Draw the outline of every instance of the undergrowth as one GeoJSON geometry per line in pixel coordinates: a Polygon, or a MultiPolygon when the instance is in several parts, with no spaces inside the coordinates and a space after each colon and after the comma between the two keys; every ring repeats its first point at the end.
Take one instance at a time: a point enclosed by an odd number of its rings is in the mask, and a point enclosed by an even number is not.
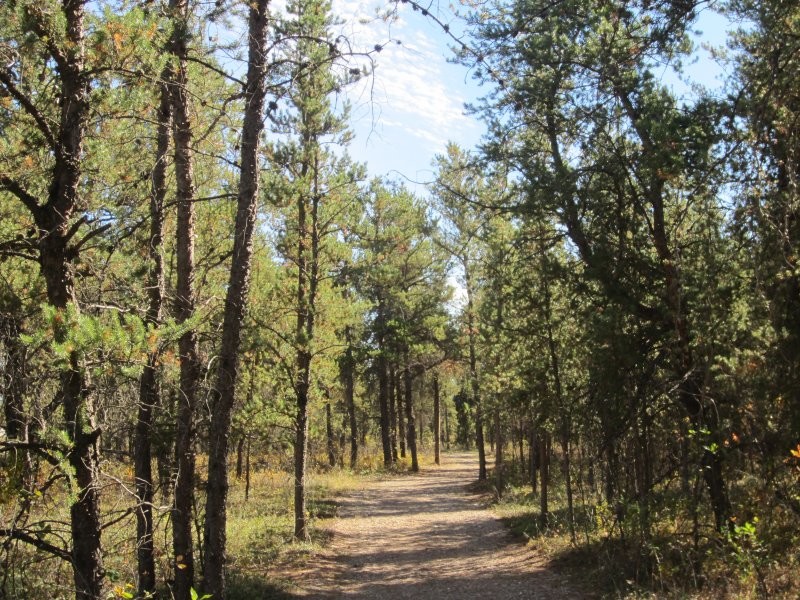
{"type": "MultiPolygon", "coordinates": [[[[337,497],[361,485],[364,480],[379,476],[377,461],[371,455],[364,456],[356,472],[340,468],[330,468],[317,461],[307,476],[307,508],[311,537],[309,542],[293,541],[293,476],[279,468],[269,468],[266,462],[251,471],[249,497],[245,497],[246,481],[231,474],[228,505],[228,565],[227,600],[261,600],[289,598],[292,585],[288,575],[301,569],[310,556],[329,541],[326,522],[336,516],[337,497]]],[[[133,473],[129,462],[110,461],[104,464],[104,485],[101,497],[104,521],[110,524],[103,530],[103,550],[109,600],[130,597],[135,591],[136,575],[135,552],[135,516],[130,510],[133,473]]],[[[71,566],[65,561],[56,559],[25,544],[20,543],[5,547],[0,558],[0,598],[19,600],[72,600],[74,593],[71,566]]],[[[168,587],[171,578],[171,532],[169,499],[157,494],[155,516],[155,549],[158,582],[164,582],[158,594],[163,598],[170,598],[168,587]]],[[[69,496],[51,494],[34,502],[30,520],[48,523],[41,536],[69,539],[69,496]]],[[[196,494],[195,539],[201,537],[204,497],[199,488],[196,494]]],[[[0,511],[11,514],[15,509],[15,501],[0,502],[0,511]]],[[[195,572],[200,574],[201,548],[198,542],[195,549],[195,572]]],[[[203,457],[199,457],[197,467],[198,479],[206,472],[203,457]]]]}
{"type": "Polygon", "coordinates": [[[778,598],[800,598],[800,584],[797,523],[792,516],[774,508],[767,518],[760,518],[748,507],[748,519],[734,520],[729,532],[718,534],[711,523],[699,516],[695,523],[692,509],[664,491],[645,507],[635,502],[610,506],[603,501],[599,491],[574,487],[574,540],[570,531],[564,486],[555,464],[551,470],[548,522],[542,527],[539,494],[534,492],[519,470],[509,469],[503,489],[498,489],[491,472],[485,484],[473,487],[476,492],[483,491],[487,501],[512,533],[546,559],[549,567],[566,577],[587,598],[743,599],[778,598]],[[646,510],[647,520],[643,519],[642,510],[646,510]]]}

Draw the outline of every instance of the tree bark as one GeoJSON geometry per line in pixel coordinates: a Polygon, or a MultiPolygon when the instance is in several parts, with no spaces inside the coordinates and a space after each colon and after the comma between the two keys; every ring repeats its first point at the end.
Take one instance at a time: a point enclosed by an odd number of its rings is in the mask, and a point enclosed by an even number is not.
{"type": "MultiPolygon", "coordinates": [[[[134,442],[134,468],[137,503],[137,561],[138,595],[143,598],[154,594],[156,585],[153,537],[153,493],[154,487],[152,469],[153,419],[155,410],[161,403],[158,385],[158,351],[151,350],[140,379],[138,411],[134,442]]],[[[159,89],[160,102],[157,117],[156,157],[151,177],[150,204],[150,236],[148,244],[148,255],[150,266],[147,282],[149,301],[145,322],[150,327],[157,327],[161,322],[164,294],[163,238],[164,220],[164,202],[167,190],[167,166],[171,125],[170,89],[163,82],[159,89]]]]}
{"type": "Polygon", "coordinates": [[[244,91],[245,108],[242,130],[239,186],[234,233],[233,253],[222,327],[222,334],[216,382],[211,395],[211,426],[209,432],[208,482],[204,538],[205,562],[203,573],[203,591],[215,598],[225,598],[226,536],[228,487],[227,459],[233,407],[239,376],[239,347],[241,343],[241,332],[247,307],[253,249],[253,234],[258,206],[259,176],[259,140],[264,127],[263,116],[266,93],[266,44],[268,24],[267,0],[257,0],[249,4],[247,78],[244,91]]]}
{"type": "MultiPolygon", "coordinates": [[[[388,378],[389,392],[388,390],[389,406],[389,416],[390,440],[392,452],[392,458],[393,462],[398,462],[398,437],[397,433],[400,407],[397,401],[398,397],[397,391],[399,388],[395,369],[392,367],[389,371],[388,378]]],[[[405,456],[404,450],[401,456],[405,456]]]]}
{"type": "Polygon", "coordinates": [[[403,371],[404,393],[404,405],[406,417],[407,445],[412,458],[411,469],[412,472],[419,472],[419,466],[417,453],[415,413],[413,407],[413,394],[411,369],[409,362],[408,352],[406,350],[405,357],[405,366],[403,371]]]}
{"type": "Polygon", "coordinates": [[[241,478],[243,474],[244,460],[244,448],[246,437],[243,433],[239,438],[237,443],[236,456],[236,476],[237,480],[241,478]]]}
{"type": "MultiPolygon", "coordinates": [[[[78,248],[68,246],[78,228],[71,222],[78,207],[82,170],[83,148],[90,111],[90,77],[85,64],[85,1],[73,0],[61,4],[65,27],[64,44],[55,44],[49,37],[50,24],[44,21],[41,11],[30,11],[31,20],[37,34],[46,46],[59,76],[59,97],[60,113],[57,133],[42,131],[50,142],[54,161],[46,204],[41,204],[20,185],[4,175],[0,175],[0,185],[18,198],[31,213],[37,228],[38,259],[41,273],[46,285],[47,302],[57,310],[54,337],[55,342],[65,343],[68,333],[66,319],[68,311],[78,312],[71,261],[77,257],[78,248]]],[[[70,522],[72,543],[71,556],[76,596],[78,600],[101,599],[103,591],[103,568],[98,488],[99,458],[97,448],[100,432],[93,424],[93,412],[89,397],[89,384],[77,352],[72,352],[61,371],[58,393],[71,446],[67,459],[75,474],[77,489],[70,510],[70,522]]]]}
{"type": "Polygon", "coordinates": [[[543,286],[545,309],[545,322],[551,370],[555,392],[556,402],[560,412],[561,427],[560,438],[563,457],[563,467],[564,481],[567,500],[567,514],[571,540],[575,544],[574,510],[571,477],[570,452],[570,424],[569,409],[566,405],[563,395],[558,347],[554,336],[550,284],[546,270],[546,258],[543,250],[540,258],[543,274],[543,286]]]}
{"type": "Polygon", "coordinates": [[[305,481],[306,471],[305,466],[308,448],[308,420],[307,387],[305,393],[298,394],[298,403],[295,427],[294,466],[294,538],[300,541],[305,541],[309,539],[306,516],[306,486],[305,481]]]}
{"type": "Polygon", "coordinates": [[[538,438],[540,482],[540,510],[539,521],[540,528],[543,532],[548,526],[549,518],[548,498],[549,490],[549,479],[550,445],[549,434],[545,429],[541,429],[538,438]]]}
{"type": "Polygon", "coordinates": [[[247,437],[246,447],[245,464],[245,501],[249,500],[249,496],[251,484],[251,441],[249,437],[247,437]]]}
{"type": "Polygon", "coordinates": [[[446,404],[443,405],[444,423],[444,442],[445,448],[448,452],[450,449],[451,440],[450,423],[449,412],[448,408],[446,404]]]}
{"type": "MultiPolygon", "coordinates": [[[[683,284],[679,269],[679,264],[672,249],[666,224],[664,197],[665,180],[657,174],[651,176],[646,192],[652,214],[651,237],[663,272],[666,304],[669,317],[674,328],[675,340],[674,360],[675,364],[675,374],[679,381],[677,388],[677,399],[687,412],[698,430],[708,429],[710,439],[700,441],[703,446],[701,467],[708,490],[717,530],[722,531],[726,525],[730,528],[734,524],[729,520],[731,508],[722,471],[722,459],[720,454],[710,448],[721,446],[723,440],[716,408],[704,401],[702,369],[698,367],[694,357],[687,311],[684,300],[683,284]]],[[[647,154],[655,158],[660,154],[648,130],[642,125],[639,114],[626,91],[617,86],[615,92],[639,137],[647,154]]]]}
{"type": "Polygon", "coordinates": [[[405,413],[403,395],[404,395],[403,388],[399,382],[400,377],[395,372],[396,383],[394,387],[396,418],[398,425],[398,433],[400,449],[400,458],[406,458],[407,452],[407,438],[405,413]]]}
{"type": "Polygon", "coordinates": [[[537,473],[539,465],[539,456],[538,439],[535,426],[532,419],[529,423],[529,476],[533,494],[537,494],[537,473]]]}
{"type": "Polygon", "coordinates": [[[434,444],[434,456],[435,464],[440,465],[440,445],[441,433],[440,400],[439,377],[438,372],[434,372],[433,377],[433,399],[434,403],[433,408],[433,422],[434,444]]]}
{"type": "Polygon", "coordinates": [[[474,312],[472,283],[471,274],[468,262],[463,260],[467,299],[467,322],[469,350],[469,366],[473,405],[475,409],[476,442],[479,458],[479,480],[486,480],[487,476],[486,457],[483,426],[483,416],[477,367],[476,344],[477,333],[474,312]]]}
{"type": "Polygon", "coordinates": [[[344,398],[349,422],[350,454],[350,469],[356,469],[358,461],[358,437],[357,420],[355,406],[354,389],[355,385],[354,378],[354,373],[355,361],[353,356],[352,339],[352,334],[350,328],[346,327],[345,335],[347,346],[344,356],[340,364],[340,376],[342,380],[344,389],[344,398]]]}
{"type": "Polygon", "coordinates": [[[256,0],[249,4],[248,27],[248,66],[244,97],[245,108],[240,145],[240,173],[232,259],[224,311],[222,335],[216,381],[211,396],[211,423],[209,441],[208,483],[205,513],[203,591],[217,600],[224,600],[225,588],[227,503],[228,483],[227,462],[232,413],[238,381],[238,355],[249,290],[253,247],[252,240],[259,198],[259,142],[263,126],[263,111],[266,94],[266,43],[268,27],[268,0],[256,0]]]}
{"type": "Polygon", "coordinates": [[[499,408],[494,410],[494,428],[495,450],[495,485],[498,496],[502,495],[504,487],[504,458],[503,453],[505,442],[502,427],[501,417],[499,408]]]}
{"type": "Polygon", "coordinates": [[[393,461],[390,432],[390,410],[388,372],[385,338],[385,307],[382,300],[378,305],[378,353],[376,364],[378,377],[379,389],[380,429],[384,463],[385,468],[392,467],[393,461]]]}
{"type": "MultiPolygon", "coordinates": [[[[170,9],[174,17],[169,50],[177,60],[168,82],[173,116],[172,130],[174,143],[177,217],[176,232],[176,262],[177,280],[175,305],[176,321],[183,325],[194,316],[196,303],[194,254],[195,226],[192,132],[189,103],[187,66],[188,18],[188,0],[170,0],[170,9]]],[[[176,472],[172,518],[173,558],[174,580],[172,592],[176,600],[189,600],[194,581],[194,543],[192,531],[192,519],[194,504],[195,451],[194,446],[194,415],[201,368],[196,330],[192,327],[186,330],[179,340],[180,372],[176,430],[175,459],[176,472]]]]}
{"type": "Polygon", "coordinates": [[[328,459],[328,463],[331,468],[336,467],[336,444],[334,436],[332,417],[332,408],[329,400],[325,403],[326,423],[327,449],[328,459]]]}

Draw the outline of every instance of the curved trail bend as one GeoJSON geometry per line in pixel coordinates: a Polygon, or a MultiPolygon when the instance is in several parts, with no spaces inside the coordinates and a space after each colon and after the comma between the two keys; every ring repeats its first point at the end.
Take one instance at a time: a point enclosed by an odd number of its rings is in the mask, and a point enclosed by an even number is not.
{"type": "Polygon", "coordinates": [[[543,566],[541,559],[520,543],[514,541],[499,520],[466,491],[465,486],[474,480],[477,473],[476,457],[471,454],[448,454],[443,457],[442,466],[425,469],[420,475],[397,477],[373,483],[341,500],[339,518],[333,523],[333,544],[315,559],[314,564],[296,581],[298,597],[318,599],[351,598],[366,600],[448,600],[529,598],[534,599],[564,599],[580,597],[543,566]]]}

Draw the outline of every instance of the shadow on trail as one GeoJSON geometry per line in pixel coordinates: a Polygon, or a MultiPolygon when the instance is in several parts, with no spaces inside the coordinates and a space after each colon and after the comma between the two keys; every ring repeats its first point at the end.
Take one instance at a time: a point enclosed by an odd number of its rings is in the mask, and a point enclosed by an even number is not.
{"type": "Polygon", "coordinates": [[[477,474],[472,456],[457,455],[441,470],[429,470],[420,475],[386,481],[344,500],[341,507],[343,533],[336,533],[336,556],[320,557],[318,562],[319,584],[312,580],[304,582],[305,594],[297,597],[325,599],[348,598],[387,600],[465,599],[476,598],[561,598],[574,597],[566,590],[559,592],[558,580],[541,566],[481,504],[467,489],[477,474]]]}

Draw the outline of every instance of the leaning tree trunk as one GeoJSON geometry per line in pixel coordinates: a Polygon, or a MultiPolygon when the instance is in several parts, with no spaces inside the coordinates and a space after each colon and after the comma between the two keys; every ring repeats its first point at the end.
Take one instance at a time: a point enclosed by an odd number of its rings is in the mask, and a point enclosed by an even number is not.
{"type": "MultiPolygon", "coordinates": [[[[149,353],[140,379],[138,411],[134,442],[134,471],[136,486],[137,516],[137,572],[139,597],[154,595],[156,586],[153,535],[153,510],[152,431],[154,411],[161,403],[159,393],[157,375],[158,352],[154,350],[149,353]]],[[[171,111],[169,89],[163,82],[160,87],[160,103],[157,117],[156,158],[151,177],[150,206],[150,237],[148,243],[150,266],[147,286],[149,298],[149,303],[145,321],[148,326],[155,327],[159,325],[162,313],[164,290],[164,272],[162,251],[164,222],[163,207],[167,189],[167,164],[171,123],[171,111]]]]}
{"type": "Polygon", "coordinates": [[[249,45],[247,78],[244,93],[245,110],[241,138],[241,166],[234,235],[234,243],[229,282],[226,295],[222,334],[216,381],[212,392],[211,407],[212,411],[209,444],[208,485],[205,511],[203,590],[217,600],[224,600],[225,590],[227,503],[228,483],[227,462],[232,414],[238,380],[238,356],[249,289],[253,247],[252,239],[255,226],[259,195],[259,141],[263,126],[263,108],[266,95],[266,42],[268,26],[268,0],[256,0],[249,5],[248,30],[249,45]]]}

